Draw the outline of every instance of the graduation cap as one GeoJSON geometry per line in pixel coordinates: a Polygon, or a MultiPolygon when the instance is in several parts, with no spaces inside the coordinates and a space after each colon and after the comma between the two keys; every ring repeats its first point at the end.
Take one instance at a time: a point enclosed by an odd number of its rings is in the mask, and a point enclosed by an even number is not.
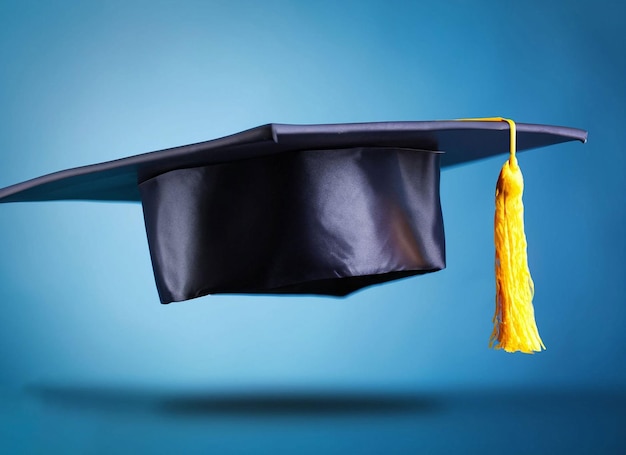
{"type": "Polygon", "coordinates": [[[586,131],[564,127],[518,123],[498,117],[466,120],[316,125],[269,124],[222,138],[53,173],[0,190],[0,202],[67,200],[137,201],[142,203],[150,252],[161,303],[187,300],[213,293],[346,295],[364,287],[404,277],[438,271],[445,267],[445,241],[439,194],[440,169],[510,151],[510,155],[498,182],[496,210],[496,310],[492,346],[510,351],[532,352],[544,348],[534,325],[532,302],[532,281],[526,263],[526,242],[523,230],[522,182],[514,152],[575,140],[586,142],[586,131]]]}

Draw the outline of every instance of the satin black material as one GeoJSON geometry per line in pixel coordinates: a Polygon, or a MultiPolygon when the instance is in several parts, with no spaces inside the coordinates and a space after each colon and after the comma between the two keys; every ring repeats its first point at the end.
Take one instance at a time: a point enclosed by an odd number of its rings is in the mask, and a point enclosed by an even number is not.
{"type": "Polygon", "coordinates": [[[213,293],[274,293],[344,295],[366,286],[407,276],[440,270],[445,267],[444,233],[439,195],[439,153],[406,149],[368,147],[327,150],[314,150],[285,153],[228,163],[170,171],[140,183],[147,233],[157,286],[162,303],[185,300],[213,293]]]}

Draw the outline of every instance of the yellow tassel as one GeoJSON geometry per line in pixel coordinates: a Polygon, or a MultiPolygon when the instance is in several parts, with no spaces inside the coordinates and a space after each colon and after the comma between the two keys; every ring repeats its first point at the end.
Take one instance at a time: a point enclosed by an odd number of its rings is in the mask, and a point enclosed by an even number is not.
{"type": "Polygon", "coordinates": [[[524,228],[524,210],[522,198],[524,184],[523,177],[516,158],[516,131],[515,124],[512,120],[499,117],[491,118],[467,119],[462,120],[491,121],[506,121],[510,127],[510,157],[504,164],[500,173],[496,188],[495,215],[494,223],[496,294],[496,308],[493,320],[494,327],[490,340],[489,346],[496,349],[502,349],[508,352],[520,351],[526,353],[531,353],[545,349],[536,325],[532,301],[534,293],[534,284],[529,270],[527,258],[527,244],[524,228]]]}

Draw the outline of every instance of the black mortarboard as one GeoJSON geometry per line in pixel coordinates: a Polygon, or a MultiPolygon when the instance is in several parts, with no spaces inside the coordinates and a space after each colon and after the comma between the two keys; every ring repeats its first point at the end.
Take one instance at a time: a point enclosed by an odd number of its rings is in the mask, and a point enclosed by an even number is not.
{"type": "MultiPolygon", "coordinates": [[[[72,200],[141,201],[157,286],[162,303],[185,300],[213,293],[324,294],[342,296],[366,286],[403,277],[437,271],[445,267],[444,233],[439,197],[439,170],[443,168],[509,151],[510,128],[504,121],[439,121],[316,125],[270,124],[214,140],[53,173],[0,190],[0,202],[72,200]]],[[[587,132],[578,129],[518,123],[517,128],[517,149],[523,150],[575,140],[586,141],[587,132]]]]}

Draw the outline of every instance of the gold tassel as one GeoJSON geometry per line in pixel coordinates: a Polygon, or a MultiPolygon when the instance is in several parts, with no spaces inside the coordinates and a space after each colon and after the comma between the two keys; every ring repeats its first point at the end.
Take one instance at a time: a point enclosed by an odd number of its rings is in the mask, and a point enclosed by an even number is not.
{"type": "Polygon", "coordinates": [[[480,121],[506,121],[510,127],[510,157],[503,165],[496,187],[494,230],[495,251],[496,309],[493,319],[494,327],[489,344],[491,348],[502,349],[508,352],[520,351],[526,353],[531,353],[545,349],[536,325],[532,301],[534,293],[534,284],[529,270],[527,258],[527,244],[524,228],[524,209],[522,198],[524,184],[523,177],[516,158],[516,131],[515,124],[512,120],[499,117],[492,118],[462,119],[480,121]]]}

